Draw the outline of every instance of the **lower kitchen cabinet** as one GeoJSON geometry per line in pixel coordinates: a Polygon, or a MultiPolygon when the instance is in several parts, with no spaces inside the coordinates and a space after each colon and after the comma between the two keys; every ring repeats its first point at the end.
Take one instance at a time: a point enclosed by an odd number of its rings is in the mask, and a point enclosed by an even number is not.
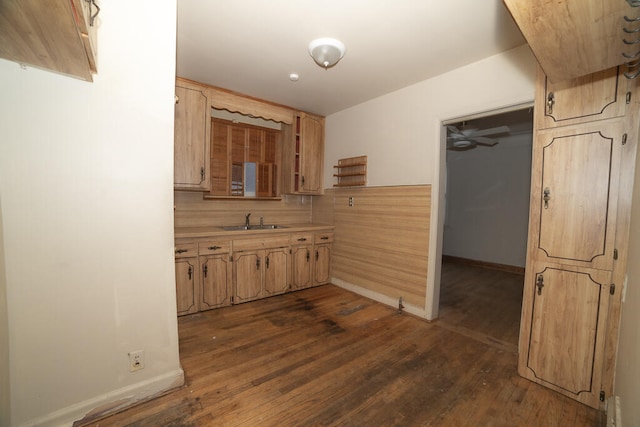
{"type": "Polygon", "coordinates": [[[227,236],[209,239],[197,238],[189,241],[185,238],[179,239],[176,245],[175,258],[177,306],[178,315],[184,315],[259,299],[330,282],[330,260],[333,232],[303,232],[251,235],[246,234],[241,238],[234,239],[227,236]]]}
{"type": "Polygon", "coordinates": [[[175,252],[176,295],[177,305],[177,313],[179,316],[193,313],[199,311],[198,299],[199,299],[198,287],[196,285],[198,282],[198,266],[197,245],[194,243],[186,244],[176,245],[175,252]]]}
{"type": "Polygon", "coordinates": [[[291,240],[292,272],[291,289],[295,290],[307,288],[312,286],[312,270],[313,260],[312,256],[313,252],[313,233],[301,233],[293,235],[291,240]]]}
{"type": "Polygon", "coordinates": [[[314,255],[313,278],[313,286],[317,285],[329,283],[331,278],[330,266],[331,254],[331,248],[334,237],[333,233],[317,233],[314,237],[314,255]]]}
{"type": "Polygon", "coordinates": [[[230,242],[209,241],[199,243],[200,289],[200,311],[232,305],[232,271],[230,257],[230,242]]]}
{"type": "Polygon", "coordinates": [[[289,288],[288,279],[289,258],[290,256],[288,247],[234,253],[233,263],[235,288],[234,303],[240,303],[283,293],[289,288]]]}

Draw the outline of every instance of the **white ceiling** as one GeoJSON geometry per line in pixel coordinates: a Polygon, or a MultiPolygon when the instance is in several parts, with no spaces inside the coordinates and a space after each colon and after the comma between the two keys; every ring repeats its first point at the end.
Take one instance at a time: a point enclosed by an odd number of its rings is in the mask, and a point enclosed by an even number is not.
{"type": "Polygon", "coordinates": [[[524,40],[501,0],[201,0],[178,0],[177,75],[183,77],[322,115],[328,115],[376,97],[523,44],[524,40]],[[327,70],[317,66],[308,53],[308,43],[319,37],[339,38],[346,46],[346,55],[336,66],[327,70]],[[289,73],[299,73],[299,82],[289,81],[289,73]]]}

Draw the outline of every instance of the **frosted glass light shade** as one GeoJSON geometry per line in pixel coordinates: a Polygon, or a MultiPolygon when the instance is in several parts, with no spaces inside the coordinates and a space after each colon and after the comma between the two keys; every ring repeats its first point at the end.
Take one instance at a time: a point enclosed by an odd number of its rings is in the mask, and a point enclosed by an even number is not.
{"type": "Polygon", "coordinates": [[[309,45],[309,53],[316,63],[326,69],[334,66],[344,56],[345,50],[344,44],[338,40],[331,38],[320,38],[312,41],[309,45]]]}

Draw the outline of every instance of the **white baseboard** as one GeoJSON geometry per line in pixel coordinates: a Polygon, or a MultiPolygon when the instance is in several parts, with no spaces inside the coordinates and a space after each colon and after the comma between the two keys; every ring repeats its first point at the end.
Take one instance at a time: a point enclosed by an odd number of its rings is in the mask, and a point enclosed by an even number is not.
{"type": "Polygon", "coordinates": [[[606,427],[622,427],[621,406],[620,400],[619,396],[612,396],[607,399],[606,412],[607,422],[606,427]]]}
{"type": "Polygon", "coordinates": [[[184,372],[181,368],[162,375],[115,390],[78,403],[24,423],[20,426],[37,426],[48,427],[71,426],[75,421],[97,419],[107,415],[115,413],[144,400],[160,394],[168,390],[182,386],[184,382],[184,372]]]}
{"type": "MultiPolygon", "coordinates": [[[[393,298],[347,282],[341,280],[336,278],[332,278],[331,283],[337,286],[371,299],[394,308],[398,308],[399,299],[401,295],[397,298],[393,298]]],[[[402,303],[403,307],[403,311],[422,318],[426,318],[426,312],[424,308],[419,307],[406,303],[404,300],[402,303]]]]}

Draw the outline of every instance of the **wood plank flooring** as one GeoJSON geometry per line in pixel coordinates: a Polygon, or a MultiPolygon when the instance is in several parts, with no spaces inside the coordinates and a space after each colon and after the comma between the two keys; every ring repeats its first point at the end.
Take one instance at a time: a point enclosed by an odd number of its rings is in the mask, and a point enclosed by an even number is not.
{"type": "Polygon", "coordinates": [[[487,344],[442,326],[437,322],[430,323],[331,285],[327,285],[275,297],[179,318],[180,352],[187,383],[184,387],[115,415],[86,425],[99,426],[465,426],[604,426],[601,413],[519,377],[516,371],[517,355],[499,345],[487,344]]]}
{"type": "Polygon", "coordinates": [[[441,274],[440,308],[438,321],[441,326],[484,342],[494,344],[514,353],[518,351],[518,344],[524,275],[511,272],[480,267],[457,261],[455,262],[443,262],[441,274]]]}

